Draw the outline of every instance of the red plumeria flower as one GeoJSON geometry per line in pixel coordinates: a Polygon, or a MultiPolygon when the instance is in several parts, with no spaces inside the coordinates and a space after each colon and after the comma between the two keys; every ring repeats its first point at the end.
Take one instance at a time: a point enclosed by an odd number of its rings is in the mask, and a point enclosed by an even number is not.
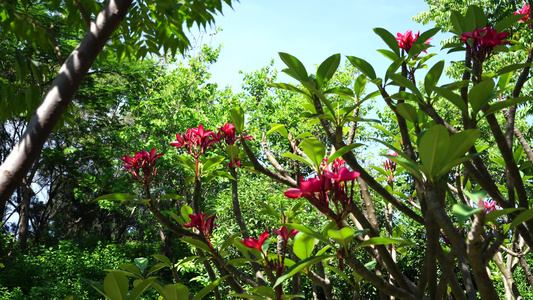
{"type": "Polygon", "coordinates": [[[143,150],[137,154],[133,157],[127,155],[121,158],[122,161],[124,161],[124,168],[129,169],[134,179],[139,182],[143,184],[147,184],[154,180],[157,174],[157,169],[155,165],[157,159],[163,155],[162,153],[156,155],[156,148],[154,148],[149,152],[143,150]],[[140,170],[142,170],[142,176],[141,178],[140,170]]]}
{"type": "Polygon", "coordinates": [[[486,27],[480,30],[477,28],[472,32],[464,32],[460,40],[465,42],[468,51],[473,60],[479,63],[483,63],[486,60],[492,56],[492,53],[495,47],[507,43],[511,43],[508,41],[503,41],[509,33],[505,32],[498,33],[498,31],[490,27],[486,27]]]}
{"type": "Polygon", "coordinates": [[[324,172],[324,176],[328,178],[330,178],[334,181],[340,182],[351,181],[360,176],[360,172],[350,171],[345,167],[341,167],[336,173],[327,171],[324,172]]]}
{"type": "MultiPolygon", "coordinates": [[[[386,160],[388,161],[383,162],[384,168],[386,171],[390,171],[394,172],[396,169],[397,165],[398,164],[390,159],[390,158],[386,160]]],[[[399,155],[396,152],[391,155],[392,156],[396,157],[399,155]]]]}
{"type": "MultiPolygon", "coordinates": [[[[530,6],[528,5],[524,5],[521,10],[517,11],[519,12],[514,12],[514,15],[523,14],[525,14],[526,15],[519,20],[522,22],[524,22],[529,20],[530,18],[530,6]]],[[[527,24],[530,26],[531,28],[531,24],[527,24]]]]}
{"type": "MultiPolygon", "coordinates": [[[[414,43],[420,35],[420,31],[416,34],[413,35],[412,31],[408,29],[404,34],[398,33],[396,39],[401,50],[402,49],[408,53],[413,45],[414,43]]],[[[424,42],[429,45],[431,38],[424,42]]],[[[424,53],[428,53],[425,50],[424,53]]]]}
{"type": "Polygon", "coordinates": [[[284,226],[278,230],[274,228],[272,228],[272,231],[282,238],[284,242],[285,246],[286,245],[289,239],[297,234],[299,232],[295,229],[291,230],[291,232],[288,232],[287,228],[284,226]]]}
{"type": "Polygon", "coordinates": [[[319,178],[314,178],[307,180],[308,181],[303,180],[303,175],[300,181],[300,187],[299,189],[295,188],[292,188],[288,190],[283,193],[289,198],[299,198],[304,197],[311,196],[325,189],[323,187],[323,182],[318,179],[319,178]]]}
{"type": "Polygon", "coordinates": [[[201,211],[197,214],[189,214],[191,221],[188,223],[183,224],[184,227],[189,228],[196,228],[203,237],[207,240],[211,249],[213,249],[213,247],[210,240],[214,227],[218,227],[214,223],[215,218],[217,214],[213,214],[210,218],[208,213],[203,215],[201,211]]]}
{"type": "Polygon", "coordinates": [[[170,143],[170,145],[179,149],[180,148],[184,147],[190,155],[197,159],[201,155],[209,148],[213,149],[212,144],[219,142],[220,137],[216,135],[210,130],[204,130],[204,126],[200,124],[197,128],[188,128],[187,133],[180,135],[178,132],[176,135],[176,141],[170,143]]]}
{"type": "Polygon", "coordinates": [[[262,246],[265,241],[269,236],[269,235],[268,231],[264,231],[259,238],[259,240],[257,240],[253,238],[244,239],[244,240],[240,242],[242,243],[249,248],[254,249],[256,249],[263,253],[262,246]]]}
{"type": "Polygon", "coordinates": [[[496,202],[492,201],[484,201],[484,206],[487,213],[491,212],[496,210],[497,208],[496,202]]]}

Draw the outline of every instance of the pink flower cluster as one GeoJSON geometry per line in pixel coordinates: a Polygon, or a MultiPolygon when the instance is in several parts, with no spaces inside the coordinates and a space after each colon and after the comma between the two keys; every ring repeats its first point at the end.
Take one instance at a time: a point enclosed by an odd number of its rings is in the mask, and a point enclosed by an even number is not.
{"type": "MultiPolygon", "coordinates": [[[[420,35],[420,30],[417,34],[413,34],[411,30],[407,30],[404,34],[398,33],[396,39],[398,42],[399,47],[404,50],[408,53],[412,47],[414,43],[420,35]]],[[[429,44],[431,39],[428,39],[425,43],[425,44],[429,44]]]]}
{"type": "Polygon", "coordinates": [[[477,28],[472,32],[464,32],[460,40],[465,42],[468,51],[473,60],[481,64],[486,60],[491,57],[493,51],[496,46],[504,44],[510,41],[503,41],[509,33],[505,32],[498,33],[498,31],[489,27],[485,27],[480,30],[477,28]]]}
{"type": "Polygon", "coordinates": [[[138,182],[144,185],[148,184],[155,179],[157,173],[157,169],[155,165],[157,159],[164,154],[156,154],[156,148],[153,148],[150,153],[144,150],[138,153],[133,157],[127,155],[121,158],[122,161],[124,161],[124,168],[129,169],[134,179],[138,182]],[[140,172],[142,169],[142,177],[140,172]]]}
{"type": "Polygon", "coordinates": [[[352,182],[361,174],[359,172],[351,171],[341,164],[340,158],[336,165],[334,162],[331,170],[324,170],[317,177],[306,180],[301,179],[300,184],[300,188],[292,188],[283,193],[289,198],[298,198],[305,197],[320,211],[336,221],[338,225],[346,218],[354,204],[353,199],[353,182],[350,189],[349,190],[347,182],[352,182]],[[337,214],[335,217],[330,214],[330,202],[332,202],[337,210],[337,214]]]}

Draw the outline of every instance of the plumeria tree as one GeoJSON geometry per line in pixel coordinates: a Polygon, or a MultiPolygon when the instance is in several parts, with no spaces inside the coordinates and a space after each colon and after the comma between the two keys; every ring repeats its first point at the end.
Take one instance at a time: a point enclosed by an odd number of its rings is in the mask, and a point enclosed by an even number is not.
{"type": "MultiPolygon", "coordinates": [[[[485,66],[504,52],[529,50],[529,45],[509,39],[509,32],[528,23],[526,6],[493,22],[480,7],[470,6],[465,12],[453,11],[450,16],[455,37],[444,47],[464,53],[461,80],[448,84],[439,84],[445,65],[444,59],[429,65],[434,55],[425,52],[431,48],[431,40],[442,28],[436,28],[414,34],[410,31],[394,35],[381,27],[374,30],[390,49],[378,50],[392,63],[381,78],[370,63],[356,56],[347,56],[348,62],[361,72],[348,87],[332,81],[342,58],[337,54],[327,58],[312,75],[297,58],[282,52],[279,56],[288,67],[282,71],[297,80],[299,84],[269,83],[271,87],[299,94],[304,100],[302,121],[314,124],[321,134],[308,132],[293,136],[294,128],[275,123],[269,133],[277,132],[289,141],[284,163],[279,163],[265,145],[261,156],[251,146],[251,137],[246,134],[245,112],[239,107],[230,112],[231,123],[225,123],[215,132],[199,124],[169,143],[182,153],[178,158],[191,175],[185,182],[194,185],[194,196],[178,210],[160,210],[165,199],[178,199],[178,195],[152,196],[151,185],[156,175],[156,160],[162,156],[155,149],[122,158],[134,179],[146,189],[139,203],[147,206],[161,225],[182,236],[181,240],[195,249],[196,256],[187,259],[202,263],[212,282],[194,298],[200,298],[213,290],[217,299],[222,299],[222,289],[233,297],[257,299],[286,299],[307,296],[303,279],[320,289],[324,299],[335,299],[345,292],[338,287],[350,286],[350,296],[360,300],[363,285],[369,283],[384,298],[413,299],[500,299],[498,284],[502,283],[506,299],[521,299],[526,291],[518,287],[515,278],[525,273],[531,290],[533,280],[526,255],[533,246],[533,210],[530,204],[530,178],[533,162],[529,145],[515,125],[515,113],[519,104],[533,100],[521,90],[529,76],[530,58],[489,72],[485,66]],[[245,167],[287,186],[284,195],[298,203],[289,210],[277,210],[261,202],[263,212],[279,219],[280,227],[270,229],[260,228],[258,238],[250,236],[247,219],[240,212],[239,189],[236,169],[245,167]],[[366,168],[356,128],[376,121],[361,116],[363,102],[380,95],[389,111],[397,134],[374,140],[390,150],[378,165],[366,168]],[[215,178],[231,180],[233,212],[241,230],[219,244],[213,241],[217,233],[216,213],[202,213],[201,184],[215,178]],[[413,243],[404,237],[396,224],[406,219],[423,233],[423,242],[413,243]],[[408,249],[415,249],[422,257],[415,276],[402,265],[408,249]],[[297,217],[303,207],[318,216],[314,222],[303,222],[297,217]],[[498,152],[502,167],[488,166],[488,151],[498,152]],[[429,69],[420,83],[416,79],[423,68],[429,69]],[[385,214],[379,211],[379,204],[384,202],[385,214]],[[287,169],[291,164],[299,168],[287,169]]],[[[114,292],[133,298],[152,285],[167,299],[188,298],[189,291],[176,275],[174,284],[163,285],[149,275],[159,268],[177,266],[166,257],[156,256],[159,261],[147,274],[139,263],[111,271],[102,286],[93,283],[100,292],[109,297],[114,292]],[[127,276],[139,279],[130,292],[127,276]]],[[[111,194],[100,199],[135,199],[131,195],[111,194]]],[[[384,126],[374,126],[384,132],[384,126]]]]}

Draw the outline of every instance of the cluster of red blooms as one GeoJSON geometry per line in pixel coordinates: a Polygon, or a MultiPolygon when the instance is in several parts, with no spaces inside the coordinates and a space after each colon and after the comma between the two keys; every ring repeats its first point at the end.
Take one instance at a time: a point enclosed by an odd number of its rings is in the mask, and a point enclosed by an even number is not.
{"type": "MultiPolygon", "coordinates": [[[[237,137],[235,126],[231,123],[226,123],[223,127],[219,128],[219,132],[215,133],[210,130],[204,130],[202,123],[196,128],[191,128],[187,130],[187,133],[183,134],[176,133],[176,141],[169,144],[178,149],[184,147],[188,153],[196,159],[198,159],[209,148],[214,149],[212,144],[220,144],[224,143],[227,145],[233,145],[241,139],[252,140],[252,136],[247,136],[237,137]]],[[[236,165],[240,167],[240,161],[236,159],[229,164],[230,168],[236,165]]]]}
{"type": "Polygon", "coordinates": [[[144,185],[148,184],[155,179],[157,173],[157,169],[155,165],[156,160],[164,154],[156,154],[156,148],[153,148],[150,153],[144,150],[138,153],[133,157],[127,155],[121,158],[122,161],[124,161],[124,168],[129,169],[134,179],[138,182],[144,185]],[[142,169],[142,177],[140,172],[142,169]]]}
{"type": "MultiPolygon", "coordinates": [[[[391,184],[394,180],[394,171],[396,170],[397,164],[397,163],[388,158],[387,160],[383,162],[384,168],[386,171],[390,171],[391,173],[387,183],[391,184]]],[[[396,152],[392,154],[392,156],[397,157],[398,155],[396,152]]]]}
{"type": "Polygon", "coordinates": [[[263,251],[262,247],[264,243],[269,236],[268,230],[262,233],[258,240],[251,238],[245,239],[240,242],[249,248],[259,250],[264,257],[267,263],[275,272],[277,277],[281,276],[285,269],[284,260],[287,247],[288,240],[292,237],[296,235],[298,231],[294,229],[289,232],[287,228],[284,226],[279,229],[279,230],[272,228],[272,231],[282,238],[284,247],[283,248],[283,253],[275,259],[268,259],[267,253],[263,251]]]}
{"type": "Polygon", "coordinates": [[[344,162],[342,159],[338,159],[331,165],[330,170],[326,169],[321,172],[317,177],[307,180],[300,179],[300,188],[292,188],[283,193],[289,198],[298,198],[305,197],[320,211],[331,218],[335,220],[338,226],[342,227],[341,223],[349,214],[354,204],[353,199],[353,180],[358,177],[361,173],[352,171],[343,166],[344,162]],[[330,214],[330,202],[334,203],[337,213],[335,217],[330,214]],[[347,182],[352,182],[349,189],[347,182]]]}
{"type": "Polygon", "coordinates": [[[497,210],[498,206],[497,207],[496,202],[492,201],[484,201],[484,205],[486,213],[488,213],[497,210]]]}
{"type": "MultiPolygon", "coordinates": [[[[407,30],[404,34],[398,33],[397,34],[396,40],[398,41],[399,48],[404,50],[408,53],[414,43],[420,35],[420,30],[417,34],[413,34],[411,30],[407,30]]],[[[425,43],[425,44],[429,44],[431,39],[428,39],[425,43]]]]}
{"type": "Polygon", "coordinates": [[[213,228],[217,226],[213,223],[216,216],[214,213],[210,218],[208,213],[203,215],[201,211],[197,214],[189,214],[190,219],[190,223],[183,224],[184,227],[189,228],[196,228],[199,232],[208,242],[211,249],[213,249],[210,239],[211,233],[212,235],[213,228]]]}
{"type": "Polygon", "coordinates": [[[509,41],[503,41],[509,33],[505,32],[498,33],[498,31],[489,27],[485,27],[480,30],[477,28],[472,32],[464,32],[460,40],[465,42],[468,51],[473,60],[481,64],[482,63],[489,58],[490,58],[495,47],[502,44],[509,43],[509,41]]]}
{"type": "MultiPolygon", "coordinates": [[[[530,6],[528,5],[524,5],[521,10],[517,11],[519,12],[514,12],[515,15],[521,14],[525,14],[525,16],[520,19],[520,21],[525,22],[529,20],[530,18],[530,6]]],[[[530,26],[531,28],[531,24],[527,24],[530,26]]]]}

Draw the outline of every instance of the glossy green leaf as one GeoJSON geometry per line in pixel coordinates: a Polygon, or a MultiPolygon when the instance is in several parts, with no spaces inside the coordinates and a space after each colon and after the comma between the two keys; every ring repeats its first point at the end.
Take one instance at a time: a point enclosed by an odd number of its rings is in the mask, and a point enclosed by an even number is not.
{"type": "Polygon", "coordinates": [[[468,113],[468,109],[466,104],[461,97],[461,96],[446,88],[438,87],[433,87],[433,91],[434,91],[440,96],[449,101],[453,104],[458,108],[459,108],[461,112],[467,115],[468,113]]]}
{"type": "Polygon", "coordinates": [[[418,116],[417,109],[413,106],[407,103],[399,103],[396,108],[397,108],[398,113],[405,119],[413,123],[418,123],[418,116]]]}
{"type": "Polygon", "coordinates": [[[298,88],[292,85],[283,83],[271,83],[266,86],[268,87],[272,87],[286,90],[299,93],[305,95],[309,97],[311,97],[309,93],[298,88]]]}
{"type": "Polygon", "coordinates": [[[150,277],[148,278],[143,280],[133,288],[127,298],[129,300],[136,300],[142,293],[146,291],[146,290],[151,284],[157,280],[157,277],[150,277]]]}
{"type": "Polygon", "coordinates": [[[226,275],[210,283],[201,290],[194,296],[192,300],[199,300],[206,296],[209,293],[216,287],[222,283],[222,281],[226,279],[229,275],[226,275]]]}
{"type": "Polygon", "coordinates": [[[304,233],[299,236],[294,242],[293,249],[294,254],[299,258],[302,260],[307,258],[311,256],[314,248],[315,242],[315,238],[312,236],[304,233]]]}
{"type": "Polygon", "coordinates": [[[463,15],[462,15],[457,11],[452,11],[450,15],[450,19],[453,27],[453,31],[456,35],[461,36],[463,32],[467,31],[465,27],[465,19],[463,15]]]}
{"type": "Polygon", "coordinates": [[[260,286],[252,288],[249,291],[253,293],[254,293],[268,297],[272,299],[274,299],[276,298],[276,294],[273,288],[265,286],[260,286]]]}
{"type": "Polygon", "coordinates": [[[325,156],[325,147],[323,143],[317,139],[313,137],[304,140],[298,145],[302,150],[314,164],[315,170],[318,170],[325,156]]]}
{"type": "Polygon", "coordinates": [[[382,40],[386,43],[396,56],[396,58],[400,56],[400,51],[398,43],[395,36],[385,29],[381,28],[374,28],[374,32],[381,37],[382,40]]]}
{"type": "Polygon", "coordinates": [[[230,161],[232,161],[236,159],[239,155],[239,147],[235,145],[227,145],[226,150],[226,152],[230,161]]]}
{"type": "Polygon", "coordinates": [[[442,153],[447,153],[450,146],[450,139],[447,129],[442,125],[436,125],[427,130],[419,139],[419,156],[426,172],[426,176],[433,181],[437,176],[443,174],[438,174],[449,158],[442,153]]]}
{"type": "Polygon", "coordinates": [[[312,167],[314,167],[314,165],[312,161],[310,159],[302,157],[292,153],[291,153],[288,152],[283,154],[283,157],[289,157],[289,158],[297,160],[312,167]]]}
{"type": "MultiPolygon", "coordinates": [[[[400,157],[396,157],[391,155],[385,155],[385,157],[386,157],[397,163],[414,176],[419,179],[422,180],[422,175],[420,171],[420,166],[419,166],[414,162],[412,160],[400,157]]],[[[396,153],[400,154],[401,152],[396,151],[396,153]]]]}
{"type": "Polygon", "coordinates": [[[184,242],[192,245],[200,249],[209,253],[212,251],[208,245],[203,242],[198,240],[191,237],[184,237],[179,239],[184,242]]]}
{"type": "Polygon", "coordinates": [[[172,263],[169,258],[163,255],[159,254],[153,254],[152,256],[160,261],[164,263],[169,267],[172,266],[172,263]]]}
{"type": "Polygon", "coordinates": [[[127,295],[129,290],[129,282],[126,276],[122,272],[116,271],[110,271],[106,276],[104,280],[104,291],[107,297],[111,300],[126,300],[127,295]]]}
{"type": "Polygon", "coordinates": [[[193,210],[190,206],[186,205],[183,205],[180,210],[182,216],[186,223],[189,223],[191,219],[189,215],[192,214],[193,214],[193,210]]]}
{"type": "Polygon", "coordinates": [[[514,64],[508,65],[500,69],[496,74],[496,75],[500,75],[504,74],[509,73],[516,70],[526,68],[524,67],[529,67],[533,64],[529,63],[521,63],[519,64],[514,64]]]}
{"type": "Polygon", "coordinates": [[[236,180],[230,173],[223,171],[219,170],[215,170],[209,173],[215,177],[219,177],[226,178],[230,180],[236,180]]]}
{"type": "Polygon", "coordinates": [[[239,107],[235,107],[230,111],[232,121],[238,134],[240,134],[243,132],[244,128],[244,113],[243,109],[239,107]]]}
{"type": "Polygon", "coordinates": [[[410,90],[422,101],[423,101],[423,97],[421,93],[417,87],[410,81],[405,77],[399,74],[394,74],[390,75],[391,78],[397,85],[405,87],[410,90]]]}
{"type": "Polygon", "coordinates": [[[285,126],[286,125],[273,123],[269,125],[271,125],[272,126],[270,130],[267,132],[266,136],[270,135],[272,132],[276,131],[280,133],[284,138],[288,138],[288,132],[285,126]]]}
{"type": "Polygon", "coordinates": [[[313,136],[312,135],[312,134],[308,132],[303,132],[305,133],[302,133],[296,136],[295,139],[301,139],[309,137],[313,136]]]}
{"type": "Polygon", "coordinates": [[[322,86],[324,84],[329,80],[330,80],[335,73],[340,63],[340,54],[334,54],[325,60],[319,67],[317,71],[316,76],[317,87],[319,90],[322,86]]]}
{"type": "Polygon", "coordinates": [[[525,14],[521,14],[515,15],[513,14],[501,20],[494,25],[493,29],[495,29],[499,32],[501,32],[514,25],[517,24],[522,17],[526,16],[525,14]]]}
{"type": "Polygon", "coordinates": [[[189,158],[183,155],[177,155],[177,157],[182,163],[180,164],[191,172],[195,174],[196,172],[196,166],[194,161],[193,161],[189,158]]]}
{"type": "Polygon", "coordinates": [[[202,170],[204,172],[208,172],[212,169],[217,166],[224,161],[225,158],[221,156],[210,157],[207,161],[202,162],[203,167],[202,170]]]}
{"type": "Polygon", "coordinates": [[[377,78],[376,73],[374,69],[369,63],[362,59],[354,56],[347,56],[348,60],[350,61],[352,65],[362,72],[365,75],[372,80],[374,80],[377,78]]]}
{"type": "Polygon", "coordinates": [[[382,49],[378,49],[377,51],[387,58],[393,61],[394,63],[399,56],[397,54],[390,50],[382,49]]]}
{"type": "Polygon", "coordinates": [[[188,300],[189,298],[189,292],[188,288],[184,285],[180,283],[172,284],[170,284],[163,286],[155,282],[151,284],[157,289],[157,291],[165,298],[163,299],[182,300],[188,300]]]}
{"type": "Polygon", "coordinates": [[[352,279],[344,272],[335,267],[328,264],[327,265],[326,263],[325,268],[330,270],[337,274],[338,276],[342,278],[353,287],[354,284],[352,279]]]}
{"type": "Polygon", "coordinates": [[[415,102],[419,102],[422,100],[412,93],[410,93],[405,91],[401,91],[397,93],[392,95],[391,96],[392,99],[401,100],[411,101],[415,102]]]}
{"type": "Polygon", "coordinates": [[[108,200],[113,201],[122,201],[120,202],[127,201],[133,201],[134,199],[132,195],[124,193],[111,193],[113,194],[109,194],[101,196],[95,199],[94,201],[108,200]]]}
{"type": "Polygon", "coordinates": [[[476,85],[469,91],[468,95],[469,103],[473,111],[472,116],[476,116],[483,106],[489,102],[492,97],[491,96],[494,90],[494,83],[490,78],[481,82],[476,85]]]}
{"type": "Polygon", "coordinates": [[[514,105],[528,101],[533,100],[533,96],[521,96],[523,97],[518,97],[509,99],[502,101],[496,102],[490,105],[490,107],[485,111],[484,115],[488,115],[497,112],[514,105]]]}
{"type": "Polygon", "coordinates": [[[95,281],[84,278],[81,278],[82,280],[91,286],[101,294],[105,297],[106,295],[105,291],[104,293],[104,288],[103,284],[100,283],[95,281]]]}
{"type": "Polygon", "coordinates": [[[321,234],[306,226],[301,224],[291,223],[286,223],[281,225],[286,226],[289,231],[293,229],[295,229],[299,232],[305,233],[312,236],[316,239],[326,244],[326,245],[330,245],[330,241],[321,234]]]}
{"type": "Polygon", "coordinates": [[[442,60],[435,64],[428,72],[425,77],[424,84],[425,89],[427,94],[431,96],[432,89],[435,87],[439,80],[442,74],[444,67],[444,60],[442,60]]]}
{"type": "Polygon", "coordinates": [[[355,143],[353,144],[347,145],[337,150],[334,154],[329,157],[328,162],[332,163],[334,160],[351,151],[356,148],[363,146],[365,145],[360,143],[359,143],[355,143]]]}
{"type": "Polygon", "coordinates": [[[282,60],[289,68],[292,71],[293,77],[301,82],[305,82],[309,81],[309,76],[303,64],[295,57],[291,55],[286,53],[280,52],[279,55],[282,60]]]}
{"type": "Polygon", "coordinates": [[[460,224],[464,223],[469,217],[484,209],[484,207],[477,208],[473,208],[467,205],[458,203],[453,205],[452,210],[453,214],[455,215],[457,219],[460,224]]]}
{"type": "Polygon", "coordinates": [[[470,5],[465,16],[465,27],[466,31],[470,32],[474,31],[476,27],[480,29],[486,27],[487,25],[487,19],[483,10],[483,9],[476,5],[470,5]]]}
{"type": "Polygon", "coordinates": [[[333,87],[329,89],[325,91],[324,90],[324,94],[334,94],[346,97],[354,97],[354,94],[353,90],[350,89],[345,87],[333,87]]]}
{"type": "Polygon", "coordinates": [[[520,210],[524,210],[524,208],[506,208],[508,209],[503,209],[497,210],[487,213],[485,219],[487,220],[486,221],[498,226],[499,224],[500,223],[496,220],[499,218],[503,216],[514,212],[520,210]]]}
{"type": "Polygon", "coordinates": [[[533,209],[528,209],[521,213],[516,217],[514,218],[510,224],[509,230],[521,224],[522,223],[527,221],[533,218],[533,209]]]}
{"type": "Polygon", "coordinates": [[[353,240],[355,232],[351,228],[347,227],[344,227],[339,230],[337,230],[331,229],[327,231],[328,236],[341,245],[345,246],[345,247],[353,240]]]}
{"type": "Polygon", "coordinates": [[[361,98],[365,90],[367,79],[366,81],[366,77],[364,74],[360,74],[355,80],[353,90],[357,98],[361,98]]]}
{"type": "Polygon", "coordinates": [[[141,273],[144,273],[145,270],[148,265],[148,259],[143,257],[138,257],[140,258],[135,258],[134,261],[135,266],[137,266],[141,273]]]}
{"type": "Polygon", "coordinates": [[[375,245],[379,245],[398,244],[405,246],[416,245],[416,244],[407,240],[401,238],[385,237],[373,237],[360,243],[356,246],[356,249],[368,246],[375,245]]]}
{"type": "Polygon", "coordinates": [[[324,255],[322,256],[315,256],[307,258],[308,259],[301,260],[287,270],[285,274],[278,278],[274,285],[275,288],[277,286],[287,279],[292,277],[294,275],[302,270],[311,266],[326,259],[333,257],[334,256],[328,255],[324,255]]]}

